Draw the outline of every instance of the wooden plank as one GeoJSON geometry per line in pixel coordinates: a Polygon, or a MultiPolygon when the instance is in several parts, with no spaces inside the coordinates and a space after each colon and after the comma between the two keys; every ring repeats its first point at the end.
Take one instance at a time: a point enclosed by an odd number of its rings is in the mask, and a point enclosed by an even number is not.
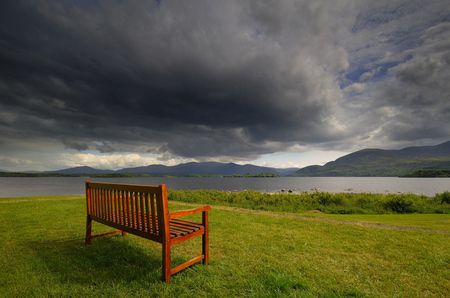
{"type": "Polygon", "coordinates": [[[121,193],[120,191],[116,191],[117,209],[118,223],[122,225],[123,224],[122,209],[121,193]]]}
{"type": "Polygon", "coordinates": [[[183,216],[185,216],[201,212],[210,210],[211,208],[210,206],[206,205],[200,207],[188,210],[175,211],[170,213],[169,214],[169,218],[171,219],[183,216]]]}
{"type": "Polygon", "coordinates": [[[147,193],[146,192],[144,196],[145,206],[145,213],[146,211],[145,217],[147,229],[146,231],[150,233],[151,233],[151,226],[150,213],[149,198],[149,194],[147,193]]]}
{"type": "Polygon", "coordinates": [[[122,233],[122,231],[118,230],[110,232],[100,234],[92,235],[91,238],[95,238],[104,236],[109,235],[120,233],[122,233]]]}
{"type": "Polygon", "coordinates": [[[122,215],[123,220],[122,225],[127,226],[127,219],[125,215],[127,211],[126,206],[126,193],[123,191],[121,191],[122,205],[122,215]]]}
{"type": "Polygon", "coordinates": [[[94,189],[90,188],[90,189],[94,203],[94,209],[95,209],[93,213],[91,214],[98,216],[99,214],[99,209],[97,196],[96,189],[94,189]]]}
{"type": "Polygon", "coordinates": [[[119,223],[120,225],[120,219],[118,215],[119,215],[118,200],[118,195],[116,190],[113,191],[114,208],[114,213],[116,218],[115,222],[119,223]]]}
{"type": "Polygon", "coordinates": [[[99,206],[99,211],[98,216],[103,216],[103,201],[101,195],[101,191],[100,189],[96,189],[97,194],[97,198],[99,206]]]}
{"type": "Polygon", "coordinates": [[[184,223],[184,224],[199,225],[203,225],[199,222],[188,220],[176,218],[177,219],[172,219],[169,221],[184,223]]]}
{"type": "Polygon", "coordinates": [[[181,223],[171,222],[170,221],[170,226],[181,228],[188,230],[197,230],[203,227],[202,225],[194,226],[186,225],[181,223]]]}
{"type": "Polygon", "coordinates": [[[112,211],[111,204],[112,206],[111,193],[112,190],[107,190],[106,193],[107,206],[108,214],[107,218],[111,221],[114,221],[112,211]]]}
{"type": "Polygon", "coordinates": [[[169,221],[172,223],[181,224],[181,225],[193,227],[203,227],[203,224],[195,222],[182,220],[177,219],[173,219],[169,221]]]}
{"type": "Polygon", "coordinates": [[[203,255],[201,255],[186,262],[170,270],[170,275],[176,274],[178,272],[204,259],[206,257],[203,255]]]}
{"type": "Polygon", "coordinates": [[[160,193],[160,187],[158,186],[137,185],[127,184],[102,183],[93,182],[89,182],[88,185],[93,188],[102,189],[121,190],[130,192],[134,192],[151,193],[156,194],[160,193]]]}
{"type": "Polygon", "coordinates": [[[125,226],[130,227],[131,227],[131,223],[130,210],[130,202],[129,204],[130,198],[130,192],[127,191],[125,194],[126,194],[126,205],[127,225],[125,226]]]}
{"type": "Polygon", "coordinates": [[[171,231],[173,229],[175,229],[185,231],[189,233],[191,233],[200,229],[200,227],[188,227],[181,225],[173,223],[171,223],[170,226],[171,231]]]}
{"type": "Polygon", "coordinates": [[[145,231],[145,215],[144,198],[144,194],[142,193],[140,193],[140,205],[141,221],[141,230],[144,231],[145,231]]]}
{"type": "Polygon", "coordinates": [[[183,236],[181,236],[170,239],[170,245],[174,245],[176,244],[187,240],[198,236],[203,235],[204,231],[204,229],[200,229],[202,230],[199,230],[190,234],[183,236]]]}
{"type": "Polygon", "coordinates": [[[102,211],[102,218],[107,218],[107,204],[105,195],[106,189],[101,189],[101,193],[102,205],[103,206],[102,211]]]}
{"type": "Polygon", "coordinates": [[[100,189],[96,189],[97,197],[99,208],[98,216],[102,217],[103,215],[103,202],[101,196],[101,191],[100,189]]]}
{"type": "Polygon", "coordinates": [[[176,234],[178,236],[183,236],[189,234],[188,231],[181,229],[173,227],[173,229],[171,226],[170,231],[171,234],[176,234]]]}
{"type": "Polygon", "coordinates": [[[155,194],[150,194],[151,202],[151,217],[152,221],[153,233],[156,234],[157,227],[156,220],[155,202],[155,194]]]}
{"type": "Polygon", "coordinates": [[[130,195],[130,203],[131,207],[130,211],[131,219],[131,226],[132,228],[136,228],[136,218],[135,201],[135,192],[131,192],[130,195]]]}

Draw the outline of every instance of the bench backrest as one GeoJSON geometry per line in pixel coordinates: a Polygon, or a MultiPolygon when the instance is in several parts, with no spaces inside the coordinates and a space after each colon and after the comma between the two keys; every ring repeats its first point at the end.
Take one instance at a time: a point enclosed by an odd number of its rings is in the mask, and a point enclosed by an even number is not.
{"type": "Polygon", "coordinates": [[[159,242],[162,242],[165,235],[165,230],[168,226],[168,210],[167,189],[166,185],[152,186],[147,186],[123,184],[98,183],[86,181],[87,213],[101,220],[113,223],[117,226],[122,226],[136,231],[141,235],[159,242]]]}

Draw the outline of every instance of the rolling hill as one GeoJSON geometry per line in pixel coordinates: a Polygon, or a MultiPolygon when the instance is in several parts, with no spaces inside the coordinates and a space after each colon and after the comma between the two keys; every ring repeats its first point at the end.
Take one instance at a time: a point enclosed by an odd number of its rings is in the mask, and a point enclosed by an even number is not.
{"type": "Polygon", "coordinates": [[[423,170],[450,170],[450,141],[445,143],[434,146],[409,147],[399,150],[365,149],[344,156],[323,166],[314,165],[303,168],[292,174],[290,176],[304,177],[308,176],[315,177],[325,176],[323,177],[351,176],[355,177],[362,176],[401,176],[414,171],[423,170]]]}

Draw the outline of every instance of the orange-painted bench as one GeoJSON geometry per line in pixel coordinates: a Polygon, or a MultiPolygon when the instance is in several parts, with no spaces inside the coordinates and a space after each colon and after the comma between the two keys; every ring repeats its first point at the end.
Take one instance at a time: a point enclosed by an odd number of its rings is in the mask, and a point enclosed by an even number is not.
{"type": "Polygon", "coordinates": [[[166,185],[150,186],[123,184],[97,183],[86,181],[87,219],[85,244],[90,246],[92,238],[118,233],[122,233],[122,237],[130,233],[162,244],[162,279],[168,284],[172,275],[189,266],[199,261],[209,265],[209,235],[208,212],[212,207],[205,205],[194,209],[188,210],[169,212],[168,205],[167,189],[166,185]],[[171,269],[171,246],[202,234],[202,255],[171,269]],[[103,234],[91,235],[92,221],[96,221],[119,230],[103,234]],[[202,223],[179,219],[180,217],[200,212],[202,213],[202,223]]]}

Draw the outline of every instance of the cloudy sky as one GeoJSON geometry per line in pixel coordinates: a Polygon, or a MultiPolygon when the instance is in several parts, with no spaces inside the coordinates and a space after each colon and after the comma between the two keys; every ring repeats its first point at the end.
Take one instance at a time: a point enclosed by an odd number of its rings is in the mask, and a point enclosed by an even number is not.
{"type": "Polygon", "coordinates": [[[153,164],[173,165],[193,161],[212,161],[244,163],[280,167],[300,167],[327,162],[354,151],[366,148],[398,149],[409,146],[434,145],[450,140],[450,6],[447,1],[345,0],[304,1],[300,0],[135,1],[16,0],[0,2],[0,169],[9,171],[52,170],[78,166],[115,169],[153,164]]]}

